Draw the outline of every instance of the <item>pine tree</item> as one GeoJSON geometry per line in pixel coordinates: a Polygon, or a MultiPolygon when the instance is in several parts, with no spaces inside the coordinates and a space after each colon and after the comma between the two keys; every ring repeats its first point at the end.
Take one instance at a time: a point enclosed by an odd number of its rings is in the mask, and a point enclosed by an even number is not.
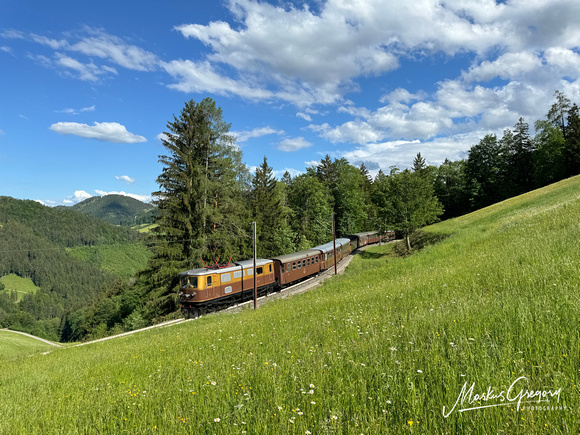
{"type": "Polygon", "coordinates": [[[257,227],[258,245],[258,255],[262,257],[270,257],[288,253],[292,251],[293,247],[292,241],[293,237],[288,224],[287,218],[291,210],[284,206],[284,197],[283,184],[279,185],[273,174],[272,168],[268,164],[265,156],[263,162],[256,170],[256,174],[252,182],[252,204],[253,212],[257,227]]]}
{"type": "Polygon", "coordinates": [[[427,167],[425,159],[422,157],[420,151],[416,156],[413,161],[413,171],[415,172],[419,172],[423,171],[427,167]]]}
{"type": "Polygon", "coordinates": [[[568,113],[567,124],[564,132],[565,140],[564,150],[563,151],[566,163],[566,176],[571,176],[580,174],[580,111],[577,105],[575,103],[568,113]]]}
{"type": "Polygon", "coordinates": [[[153,193],[158,210],[157,226],[153,231],[152,249],[154,254],[145,273],[147,285],[151,287],[151,316],[174,311],[179,272],[203,265],[202,257],[209,261],[219,258],[226,261],[232,256],[237,257],[244,249],[238,238],[231,236],[241,232],[244,224],[240,219],[244,214],[241,177],[237,172],[241,169],[241,153],[234,145],[234,138],[228,134],[230,126],[222,120],[222,111],[211,98],[207,98],[198,103],[191,100],[186,103],[180,115],[169,122],[162,143],[169,153],[158,158],[164,169],[157,179],[160,189],[153,193]]]}
{"type": "Polygon", "coordinates": [[[513,140],[510,152],[509,161],[509,173],[511,182],[514,189],[513,195],[518,195],[533,189],[533,179],[534,169],[533,152],[536,150],[534,144],[530,137],[528,124],[524,122],[522,117],[514,127],[514,131],[513,140]]]}

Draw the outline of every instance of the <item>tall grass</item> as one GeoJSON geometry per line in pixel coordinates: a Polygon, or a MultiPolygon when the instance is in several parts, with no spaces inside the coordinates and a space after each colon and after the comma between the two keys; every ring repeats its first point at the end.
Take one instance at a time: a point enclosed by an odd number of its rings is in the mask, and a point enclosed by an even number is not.
{"type": "Polygon", "coordinates": [[[579,433],[580,303],[579,291],[580,235],[580,178],[575,178],[427,229],[453,235],[404,259],[391,254],[392,245],[375,247],[354,259],[344,275],[334,278],[316,290],[285,300],[277,300],[254,311],[209,316],[174,326],[76,348],[69,348],[4,364],[0,376],[0,433],[164,433],[169,434],[214,433],[218,434],[325,433],[579,433]],[[445,418],[443,408],[450,412],[464,385],[480,395],[490,388],[497,394],[522,377],[517,386],[536,391],[561,390],[558,403],[554,396],[549,404],[554,410],[529,410],[511,401],[466,400],[445,418]],[[463,412],[459,410],[487,405],[508,404],[463,412]]]}

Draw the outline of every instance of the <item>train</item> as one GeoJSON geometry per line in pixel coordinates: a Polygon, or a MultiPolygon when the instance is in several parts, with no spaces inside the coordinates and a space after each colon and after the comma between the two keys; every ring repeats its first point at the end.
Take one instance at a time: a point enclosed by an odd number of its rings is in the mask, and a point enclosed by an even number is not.
{"type": "MultiPolygon", "coordinates": [[[[207,267],[193,269],[180,273],[179,299],[183,316],[189,318],[198,317],[202,314],[253,298],[254,290],[254,260],[244,260],[221,267],[207,267]]],[[[333,241],[307,250],[256,261],[256,284],[258,297],[277,291],[316,275],[334,266],[334,256],[333,241]]],[[[377,231],[352,234],[335,240],[337,263],[353,251],[364,246],[382,241],[394,241],[395,231],[388,231],[381,234],[377,231]]]]}

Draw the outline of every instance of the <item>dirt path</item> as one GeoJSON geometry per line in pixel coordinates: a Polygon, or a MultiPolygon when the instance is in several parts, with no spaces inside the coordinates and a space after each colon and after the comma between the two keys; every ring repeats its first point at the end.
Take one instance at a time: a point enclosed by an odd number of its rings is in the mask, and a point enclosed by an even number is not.
{"type": "Polygon", "coordinates": [[[40,338],[30,334],[18,331],[11,330],[7,329],[2,329],[0,330],[5,331],[19,334],[38,340],[50,345],[57,347],[63,347],[63,346],[57,343],[52,342],[48,340],[40,338]]]}

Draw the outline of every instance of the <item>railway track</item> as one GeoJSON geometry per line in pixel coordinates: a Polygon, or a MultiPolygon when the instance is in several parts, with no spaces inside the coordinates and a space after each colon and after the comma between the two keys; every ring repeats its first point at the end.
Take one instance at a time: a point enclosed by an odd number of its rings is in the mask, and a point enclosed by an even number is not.
{"type": "MultiPolygon", "coordinates": [[[[327,279],[334,275],[334,267],[330,267],[323,272],[306,280],[285,288],[278,292],[274,292],[257,298],[257,306],[261,306],[270,301],[278,299],[285,299],[292,296],[303,293],[319,286],[327,279]]],[[[202,317],[219,313],[234,313],[253,307],[253,300],[249,300],[231,306],[221,310],[218,310],[204,314],[196,318],[190,319],[177,319],[161,323],[140,329],[77,344],[77,347],[122,337],[157,328],[170,326],[196,320],[202,317]]],[[[352,252],[339,263],[337,265],[337,274],[343,274],[351,261],[357,253],[366,249],[368,245],[360,248],[352,252]]]]}

